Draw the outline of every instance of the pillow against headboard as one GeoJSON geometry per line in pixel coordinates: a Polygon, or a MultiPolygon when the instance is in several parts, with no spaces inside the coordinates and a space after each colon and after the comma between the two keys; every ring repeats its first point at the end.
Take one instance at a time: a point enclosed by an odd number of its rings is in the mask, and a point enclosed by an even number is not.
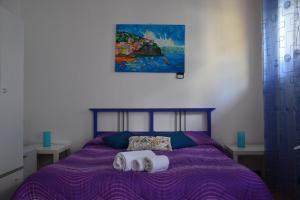
{"type": "Polygon", "coordinates": [[[230,153],[225,149],[224,149],[222,145],[208,136],[206,133],[199,131],[188,131],[184,132],[184,134],[191,138],[191,139],[199,145],[212,145],[218,149],[226,155],[226,156],[231,157],[230,153]]]}
{"type": "Polygon", "coordinates": [[[131,135],[132,134],[127,131],[123,132],[102,132],[101,134],[94,138],[85,145],[97,145],[108,144],[105,142],[105,138],[111,136],[112,138],[116,138],[120,137],[124,139],[124,136],[129,138],[131,135]],[[125,135],[118,135],[120,134],[124,134],[125,132],[125,135]]]}
{"type": "Polygon", "coordinates": [[[197,142],[193,141],[190,137],[186,135],[181,131],[174,131],[172,132],[151,132],[135,133],[132,135],[139,136],[157,136],[170,137],[171,139],[171,143],[172,149],[176,149],[195,146],[197,145],[197,142]]]}
{"type": "Polygon", "coordinates": [[[171,144],[173,149],[177,149],[182,148],[195,146],[198,144],[192,140],[192,139],[187,136],[182,132],[155,132],[154,134],[155,136],[159,136],[170,137],[171,139],[171,144]]]}
{"type": "Polygon", "coordinates": [[[106,132],[102,133],[98,136],[89,141],[85,144],[85,146],[88,145],[100,145],[105,144],[103,140],[104,137],[117,133],[115,132],[106,132]]]}
{"type": "Polygon", "coordinates": [[[208,136],[207,134],[200,131],[185,131],[184,134],[190,138],[199,145],[208,145],[215,144],[215,141],[208,136]]]}
{"type": "Polygon", "coordinates": [[[129,139],[132,135],[132,133],[130,132],[122,132],[114,134],[104,137],[103,138],[104,143],[112,147],[112,148],[119,149],[125,149],[127,148],[129,143],[129,139]]]}
{"type": "MultiPolygon", "coordinates": [[[[179,133],[183,133],[193,141],[196,145],[213,144],[215,143],[215,141],[211,139],[208,135],[200,131],[195,131],[175,132],[148,132],[134,133],[130,133],[127,131],[123,132],[104,132],[90,141],[85,145],[97,145],[108,144],[103,140],[108,136],[112,136],[116,140],[119,138],[125,139],[127,146],[123,149],[127,148],[128,144],[127,141],[130,136],[166,136],[170,134],[179,133]],[[125,135],[118,135],[120,134],[124,134],[125,132],[125,135]],[[115,136],[112,135],[117,135],[115,136]]],[[[176,144],[174,149],[173,145],[172,147],[174,150],[177,146],[176,144]]],[[[171,135],[173,136],[173,141],[175,135],[171,135]]]]}
{"type": "MultiPolygon", "coordinates": [[[[96,137],[89,141],[86,145],[99,145],[106,144],[104,140],[105,137],[114,135],[118,134],[127,133],[132,133],[129,131],[120,131],[122,132],[116,131],[108,131],[106,132],[101,132],[101,134],[100,134],[96,137]]],[[[145,134],[151,134],[148,136],[153,135],[150,132],[143,132],[143,136],[145,134]]],[[[131,134],[137,135],[135,134],[140,134],[136,132],[135,132],[131,134]]]]}
{"type": "Polygon", "coordinates": [[[129,138],[129,144],[127,149],[128,151],[145,150],[157,150],[172,151],[171,141],[171,137],[155,136],[151,135],[153,136],[133,136],[129,138]]]}
{"type": "MultiPolygon", "coordinates": [[[[114,148],[119,149],[124,149],[128,147],[129,143],[129,137],[134,136],[161,136],[168,137],[171,139],[171,143],[172,149],[177,149],[196,146],[198,143],[197,139],[196,141],[195,141],[188,136],[190,135],[185,135],[183,132],[179,131],[175,132],[144,132],[140,133],[122,132],[114,134],[112,134],[103,138],[104,143],[114,148]]],[[[204,144],[204,140],[203,142],[198,144],[204,144]]],[[[206,138],[210,139],[209,137],[206,138]]],[[[199,137],[194,137],[197,138],[199,137]]]]}

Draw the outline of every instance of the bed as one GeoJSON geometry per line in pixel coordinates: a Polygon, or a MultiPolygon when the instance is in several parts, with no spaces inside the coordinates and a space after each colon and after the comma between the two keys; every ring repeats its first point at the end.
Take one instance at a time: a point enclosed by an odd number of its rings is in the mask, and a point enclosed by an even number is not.
{"type": "Polygon", "coordinates": [[[123,200],[228,200],[267,200],[272,199],[271,195],[263,181],[253,172],[246,168],[238,164],[227,156],[220,145],[210,138],[211,130],[211,114],[214,109],[210,108],[188,109],[157,109],[91,109],[93,116],[93,122],[94,138],[90,141],[80,150],[67,158],[56,163],[43,168],[25,180],[15,193],[13,199],[18,200],[28,200],[35,199],[42,200],[47,199],[66,200],[114,200],[118,199],[123,200]],[[136,172],[121,172],[113,169],[112,163],[115,155],[121,150],[113,149],[103,142],[103,136],[112,133],[99,131],[98,118],[98,112],[118,112],[118,127],[123,130],[126,125],[126,115],[130,112],[149,112],[149,129],[153,132],[153,119],[155,112],[172,112],[176,113],[177,128],[197,142],[197,146],[169,151],[155,151],[158,155],[163,154],[168,156],[170,160],[170,165],[168,170],[156,173],[136,172]],[[207,131],[185,131],[185,115],[190,112],[202,112],[206,113],[207,119],[207,131]]]}

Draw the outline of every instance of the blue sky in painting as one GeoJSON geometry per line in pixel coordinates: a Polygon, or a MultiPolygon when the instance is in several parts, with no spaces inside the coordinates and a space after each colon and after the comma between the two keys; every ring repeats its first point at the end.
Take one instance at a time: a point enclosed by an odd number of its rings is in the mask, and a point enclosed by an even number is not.
{"type": "Polygon", "coordinates": [[[146,31],[150,31],[154,33],[157,38],[166,39],[172,39],[176,45],[183,46],[184,46],[185,42],[185,26],[183,25],[168,25],[148,24],[144,25],[140,24],[117,24],[116,27],[117,31],[121,31],[133,33],[141,37],[144,37],[144,34],[146,31]]]}

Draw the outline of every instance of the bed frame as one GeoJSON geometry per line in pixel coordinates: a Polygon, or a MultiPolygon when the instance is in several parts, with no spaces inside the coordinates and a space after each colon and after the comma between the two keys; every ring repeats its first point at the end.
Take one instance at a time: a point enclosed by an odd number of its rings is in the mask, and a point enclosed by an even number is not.
{"type": "Polygon", "coordinates": [[[125,131],[125,119],[126,119],[127,129],[128,132],[129,122],[129,113],[138,112],[148,113],[149,115],[149,131],[152,132],[154,131],[154,113],[164,113],[168,112],[175,113],[175,130],[178,131],[186,131],[186,115],[189,113],[206,113],[207,119],[207,131],[201,131],[209,136],[211,136],[211,121],[212,117],[211,114],[214,109],[215,111],[215,108],[90,108],[91,113],[92,111],[93,117],[93,133],[94,137],[96,137],[102,133],[107,131],[100,131],[100,126],[98,125],[99,115],[101,113],[117,113],[118,115],[118,131],[125,131]],[[179,123],[179,129],[177,124],[177,123],[179,123]],[[182,119],[184,124],[182,125],[182,119]],[[126,118],[125,117],[126,114],[126,118]]]}

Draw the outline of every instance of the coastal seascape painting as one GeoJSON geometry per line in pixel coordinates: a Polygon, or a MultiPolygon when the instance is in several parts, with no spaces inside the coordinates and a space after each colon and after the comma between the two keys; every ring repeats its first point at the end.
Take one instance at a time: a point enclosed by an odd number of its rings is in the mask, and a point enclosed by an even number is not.
{"type": "Polygon", "coordinates": [[[116,27],[115,61],[115,68],[116,72],[146,72],[169,73],[184,73],[185,67],[184,63],[185,57],[184,51],[185,43],[185,25],[157,25],[149,24],[145,25],[139,24],[118,24],[116,27]]]}

